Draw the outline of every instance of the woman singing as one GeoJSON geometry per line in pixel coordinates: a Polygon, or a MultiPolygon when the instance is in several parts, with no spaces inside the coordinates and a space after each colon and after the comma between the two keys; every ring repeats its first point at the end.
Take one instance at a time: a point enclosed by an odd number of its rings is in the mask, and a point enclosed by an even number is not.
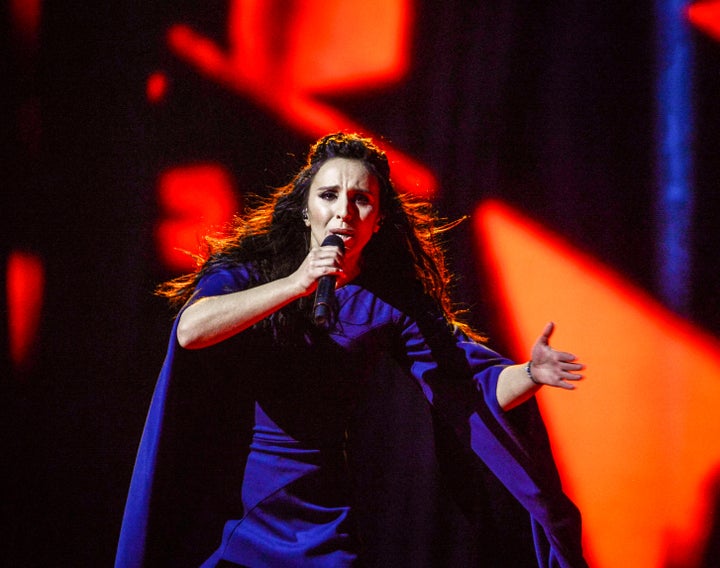
{"type": "MultiPolygon", "coordinates": [[[[448,294],[448,277],[432,209],[395,192],[386,155],[368,138],[337,132],[313,144],[306,164],[290,183],[236,222],[232,236],[209,240],[210,254],[196,273],[166,283],[160,292],[181,308],[151,406],[129,491],[116,567],[165,565],[315,567],[389,565],[380,549],[393,542],[393,528],[376,526],[389,515],[371,509],[381,485],[367,481],[367,449],[354,441],[373,429],[372,413],[366,411],[389,377],[414,386],[435,419],[478,466],[488,471],[525,511],[537,566],[583,567],[579,512],[562,491],[533,395],[544,385],[572,390],[582,368],[573,355],[550,347],[551,323],[543,330],[525,362],[516,364],[491,350],[457,317],[448,294]],[[327,301],[330,318],[318,325],[313,315],[318,283],[329,276],[336,284],[327,301]]],[[[406,549],[438,548],[426,557],[426,565],[440,565],[452,555],[446,543],[429,544],[422,539],[406,549]]],[[[406,436],[401,445],[436,446],[431,436],[406,436]]],[[[482,547],[474,552],[474,565],[485,566],[482,547]]],[[[408,480],[423,477],[417,468],[407,468],[408,480]]],[[[375,475],[382,476],[383,464],[373,463],[375,475]]],[[[479,533],[492,534],[491,527],[478,526],[479,533]]],[[[401,409],[386,405],[402,421],[401,409]]]]}

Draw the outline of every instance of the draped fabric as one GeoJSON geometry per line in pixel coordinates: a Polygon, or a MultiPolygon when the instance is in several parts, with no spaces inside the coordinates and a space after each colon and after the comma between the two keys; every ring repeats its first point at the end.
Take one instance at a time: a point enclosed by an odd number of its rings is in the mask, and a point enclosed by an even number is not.
{"type": "MultiPolygon", "coordinates": [[[[306,478],[315,484],[322,448],[335,447],[347,436],[348,476],[355,527],[360,565],[379,566],[398,565],[527,566],[535,556],[538,566],[583,567],[579,513],[562,491],[542,421],[533,400],[506,414],[498,406],[494,394],[498,374],[510,361],[454,331],[419,303],[363,281],[338,289],[339,316],[336,330],[311,333],[307,344],[270,347],[252,329],[209,349],[191,352],[180,348],[173,332],[148,417],[131,484],[116,563],[117,568],[166,565],[198,566],[216,550],[215,558],[250,565],[289,565],[308,566],[342,565],[314,552],[324,546],[337,555],[335,521],[328,520],[328,542],[313,541],[298,549],[296,534],[307,534],[307,525],[293,527],[294,519],[279,517],[278,527],[286,526],[296,550],[267,549],[270,536],[261,534],[276,522],[277,499],[285,499],[287,507],[303,507],[291,485],[306,478]],[[252,444],[253,466],[244,471],[254,400],[263,407],[252,444]],[[406,427],[394,431],[384,416],[401,414],[406,427]],[[222,527],[227,521],[227,531],[221,545],[222,527]]],[[[194,298],[242,289],[248,281],[244,269],[222,269],[202,279],[194,298]]],[[[329,503],[341,483],[315,487],[306,504],[317,514],[318,502],[329,503]]],[[[335,507],[336,519],[344,523],[345,513],[335,507]]]]}

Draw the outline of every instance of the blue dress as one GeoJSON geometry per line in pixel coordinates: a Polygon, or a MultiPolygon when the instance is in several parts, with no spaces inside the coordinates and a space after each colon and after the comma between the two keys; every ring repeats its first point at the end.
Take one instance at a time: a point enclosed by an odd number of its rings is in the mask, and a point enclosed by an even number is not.
{"type": "MultiPolygon", "coordinates": [[[[270,346],[264,333],[250,329],[212,348],[190,353],[178,346],[173,336],[151,406],[132,479],[116,563],[117,567],[160,565],[154,551],[164,532],[153,528],[172,505],[159,514],[166,485],[185,484],[187,494],[212,492],[217,483],[197,482],[204,474],[189,473],[185,481],[171,479],[179,460],[188,471],[188,448],[182,448],[184,423],[197,411],[204,428],[215,421],[207,446],[223,439],[223,448],[205,460],[205,468],[220,469],[225,461],[243,462],[231,474],[223,473],[225,519],[220,545],[201,564],[205,568],[224,562],[242,566],[340,567],[357,565],[363,543],[355,513],[352,460],[348,458],[348,437],[359,402],[371,395],[379,370],[391,362],[416,384],[434,411],[451,430],[459,443],[480,460],[529,513],[538,566],[583,567],[579,513],[563,492],[534,400],[524,404],[521,413],[502,411],[495,395],[499,373],[512,362],[451,328],[421,301],[393,293],[359,280],[337,289],[337,321],[331,331],[311,330],[280,345],[270,346]],[[207,393],[199,385],[208,380],[207,390],[218,388],[229,367],[235,370],[234,382],[242,383],[237,400],[222,390],[225,406],[252,404],[252,435],[244,446],[242,438],[216,434],[229,419],[225,411],[208,412],[207,393]],[[177,384],[185,379],[196,390],[193,396],[177,384]],[[169,451],[167,439],[175,440],[169,451]]],[[[251,285],[252,275],[244,266],[214,269],[200,281],[191,302],[203,297],[239,291],[251,285]]],[[[201,516],[202,503],[197,509],[173,510],[174,515],[201,516]]],[[[217,512],[218,504],[206,504],[217,512]]],[[[200,453],[207,452],[200,441],[200,453]]]]}

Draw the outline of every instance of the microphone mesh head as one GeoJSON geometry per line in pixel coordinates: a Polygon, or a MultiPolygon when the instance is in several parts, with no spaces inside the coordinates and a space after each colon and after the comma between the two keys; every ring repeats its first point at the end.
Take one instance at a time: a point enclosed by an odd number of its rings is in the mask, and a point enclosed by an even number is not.
{"type": "Polygon", "coordinates": [[[321,246],[334,246],[338,248],[344,253],[344,242],[341,237],[335,234],[330,234],[322,242],[321,246]]]}

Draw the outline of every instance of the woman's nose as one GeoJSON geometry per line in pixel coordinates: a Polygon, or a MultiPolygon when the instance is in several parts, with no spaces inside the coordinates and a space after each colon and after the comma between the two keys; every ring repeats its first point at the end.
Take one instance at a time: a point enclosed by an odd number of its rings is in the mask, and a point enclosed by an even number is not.
{"type": "Polygon", "coordinates": [[[347,198],[342,197],[336,201],[337,206],[335,212],[335,216],[340,219],[347,219],[350,215],[350,204],[347,198]]]}

